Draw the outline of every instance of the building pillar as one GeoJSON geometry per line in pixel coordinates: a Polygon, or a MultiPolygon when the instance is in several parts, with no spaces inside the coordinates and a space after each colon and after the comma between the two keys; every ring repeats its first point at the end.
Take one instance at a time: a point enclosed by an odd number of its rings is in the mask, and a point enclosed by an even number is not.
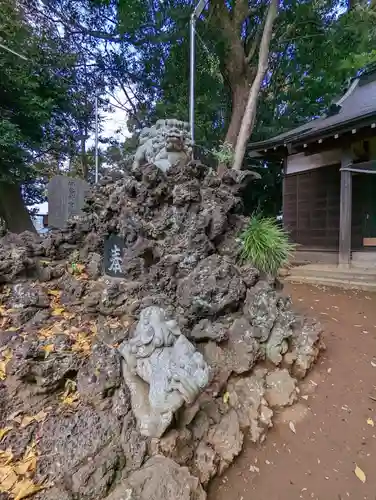
{"type": "MultiPolygon", "coordinates": [[[[347,267],[350,266],[351,260],[351,226],[352,204],[352,172],[348,170],[341,170],[340,206],[340,217],[339,240],[339,265],[347,267]]],[[[341,168],[348,167],[352,164],[352,156],[350,151],[346,150],[342,153],[341,168]]]]}

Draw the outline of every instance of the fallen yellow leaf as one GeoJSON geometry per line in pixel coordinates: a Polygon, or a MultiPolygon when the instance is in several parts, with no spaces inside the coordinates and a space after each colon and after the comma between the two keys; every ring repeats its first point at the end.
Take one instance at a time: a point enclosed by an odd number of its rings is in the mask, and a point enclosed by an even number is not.
{"type": "Polygon", "coordinates": [[[21,428],[24,428],[31,424],[34,420],[33,416],[24,416],[21,421],[20,426],[21,424],[21,428]]]}
{"type": "Polygon", "coordinates": [[[85,334],[79,332],[77,336],[72,335],[72,337],[75,341],[72,347],[72,351],[77,352],[81,352],[85,354],[90,354],[92,346],[92,343],[93,339],[85,334]]]}
{"type": "Polygon", "coordinates": [[[13,312],[15,312],[15,309],[10,308],[6,309],[4,306],[0,306],[0,313],[1,315],[6,316],[13,312]]]}
{"type": "Polygon", "coordinates": [[[27,416],[29,415],[24,416],[20,422],[20,424],[21,428],[25,428],[33,422],[41,422],[46,418],[47,414],[47,413],[42,410],[35,415],[31,416],[27,416]]]}
{"type": "Polygon", "coordinates": [[[40,422],[44,421],[48,414],[48,413],[43,410],[42,410],[35,415],[34,416],[34,420],[38,422],[40,422]]]}
{"type": "Polygon", "coordinates": [[[52,312],[52,316],[59,316],[63,315],[63,314],[65,310],[65,308],[63,307],[56,307],[58,308],[54,308],[52,312]]]}
{"type": "Polygon", "coordinates": [[[12,425],[4,428],[0,428],[0,443],[4,437],[9,431],[13,429],[12,425]]]}
{"type": "Polygon", "coordinates": [[[34,472],[36,468],[37,461],[35,456],[33,456],[21,461],[15,465],[14,469],[17,475],[21,475],[22,476],[29,472],[34,472]]]}
{"type": "Polygon", "coordinates": [[[363,483],[367,482],[366,481],[366,476],[362,469],[358,467],[359,466],[355,464],[356,466],[354,472],[358,479],[363,483]]]}
{"type": "Polygon", "coordinates": [[[16,483],[18,478],[11,465],[7,465],[5,466],[1,466],[0,469],[0,492],[10,492],[16,483]]]}
{"type": "Polygon", "coordinates": [[[17,485],[13,488],[12,492],[15,496],[14,500],[21,500],[27,498],[44,489],[44,486],[40,485],[34,484],[32,480],[26,478],[21,481],[17,483],[17,485]]]}
{"type": "Polygon", "coordinates": [[[66,382],[65,386],[65,390],[61,397],[61,402],[64,404],[68,405],[72,405],[78,402],[79,396],[78,392],[76,391],[77,387],[77,385],[75,381],[68,379],[66,382]]]}
{"type": "Polygon", "coordinates": [[[47,358],[50,353],[54,351],[54,344],[47,344],[42,347],[42,349],[45,353],[45,358],[47,358]]]}
{"type": "Polygon", "coordinates": [[[31,445],[33,446],[28,446],[26,451],[22,460],[21,460],[15,465],[14,469],[18,476],[22,476],[28,473],[34,473],[36,469],[37,461],[35,450],[35,444],[31,445]]]}
{"type": "Polygon", "coordinates": [[[230,396],[228,391],[226,391],[223,396],[223,402],[226,404],[228,404],[229,399],[229,395],[230,396]]]}
{"type": "Polygon", "coordinates": [[[13,459],[13,454],[11,450],[9,449],[5,450],[0,450],[0,466],[5,466],[9,464],[13,459]]]}
{"type": "Polygon", "coordinates": [[[2,354],[2,360],[0,360],[0,380],[5,380],[6,376],[6,367],[9,362],[12,358],[12,352],[10,349],[6,349],[2,354]]]}
{"type": "Polygon", "coordinates": [[[71,319],[75,317],[75,314],[74,313],[64,312],[63,315],[64,318],[67,319],[71,319]]]}
{"type": "Polygon", "coordinates": [[[367,424],[373,427],[374,427],[374,420],[373,422],[372,418],[368,418],[367,420],[367,424]]]}
{"type": "Polygon", "coordinates": [[[79,396],[80,395],[76,392],[65,396],[63,396],[62,401],[63,404],[68,405],[72,405],[78,402],[79,396]]]}
{"type": "Polygon", "coordinates": [[[291,421],[289,423],[289,427],[292,432],[295,433],[296,433],[296,431],[294,423],[291,421]]]}
{"type": "Polygon", "coordinates": [[[61,295],[61,291],[57,290],[48,290],[48,294],[53,296],[56,297],[60,297],[61,295]]]}
{"type": "Polygon", "coordinates": [[[4,361],[0,361],[0,381],[3,380],[5,380],[6,376],[6,363],[4,361]]]}

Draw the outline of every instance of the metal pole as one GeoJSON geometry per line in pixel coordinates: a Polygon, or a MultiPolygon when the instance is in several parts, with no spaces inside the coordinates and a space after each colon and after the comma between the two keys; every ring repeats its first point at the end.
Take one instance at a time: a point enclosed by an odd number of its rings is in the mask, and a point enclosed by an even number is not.
{"type": "Polygon", "coordinates": [[[95,100],[95,182],[97,185],[98,181],[98,98],[96,95],[95,100]]]}
{"type": "Polygon", "coordinates": [[[192,13],[190,21],[190,92],[189,111],[190,129],[192,142],[194,146],[194,104],[195,106],[194,98],[195,70],[195,28],[196,18],[194,13],[192,13]]]}

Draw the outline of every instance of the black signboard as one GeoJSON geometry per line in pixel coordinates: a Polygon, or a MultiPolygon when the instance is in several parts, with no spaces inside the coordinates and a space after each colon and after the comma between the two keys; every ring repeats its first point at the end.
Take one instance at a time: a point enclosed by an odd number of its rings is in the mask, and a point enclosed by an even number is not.
{"type": "Polygon", "coordinates": [[[112,234],[107,236],[104,243],[104,266],[105,274],[114,277],[120,278],[125,277],[123,270],[123,260],[125,244],[123,239],[116,235],[112,234]]]}

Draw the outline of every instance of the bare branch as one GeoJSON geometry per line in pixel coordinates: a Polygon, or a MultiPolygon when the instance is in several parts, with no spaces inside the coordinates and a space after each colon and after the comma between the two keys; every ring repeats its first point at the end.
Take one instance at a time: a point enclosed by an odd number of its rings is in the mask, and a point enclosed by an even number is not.
{"type": "Polygon", "coordinates": [[[133,115],[138,124],[141,125],[141,123],[137,115],[137,111],[136,107],[130,97],[123,83],[118,78],[118,81],[122,90],[123,90],[124,94],[126,97],[128,101],[128,102],[133,110],[133,115]]]}
{"type": "Polygon", "coordinates": [[[246,148],[246,144],[254,125],[258,99],[260,89],[268,67],[269,49],[273,31],[273,25],[278,13],[278,6],[279,0],[271,0],[268,11],[265,23],[259,51],[258,65],[257,72],[251,87],[245,112],[243,117],[241,126],[235,150],[235,155],[233,167],[236,170],[241,170],[242,165],[246,148]]]}
{"type": "Polygon", "coordinates": [[[251,46],[246,57],[246,63],[249,64],[252,60],[256,52],[258,46],[260,42],[262,34],[262,30],[261,25],[257,30],[251,46]]]}

